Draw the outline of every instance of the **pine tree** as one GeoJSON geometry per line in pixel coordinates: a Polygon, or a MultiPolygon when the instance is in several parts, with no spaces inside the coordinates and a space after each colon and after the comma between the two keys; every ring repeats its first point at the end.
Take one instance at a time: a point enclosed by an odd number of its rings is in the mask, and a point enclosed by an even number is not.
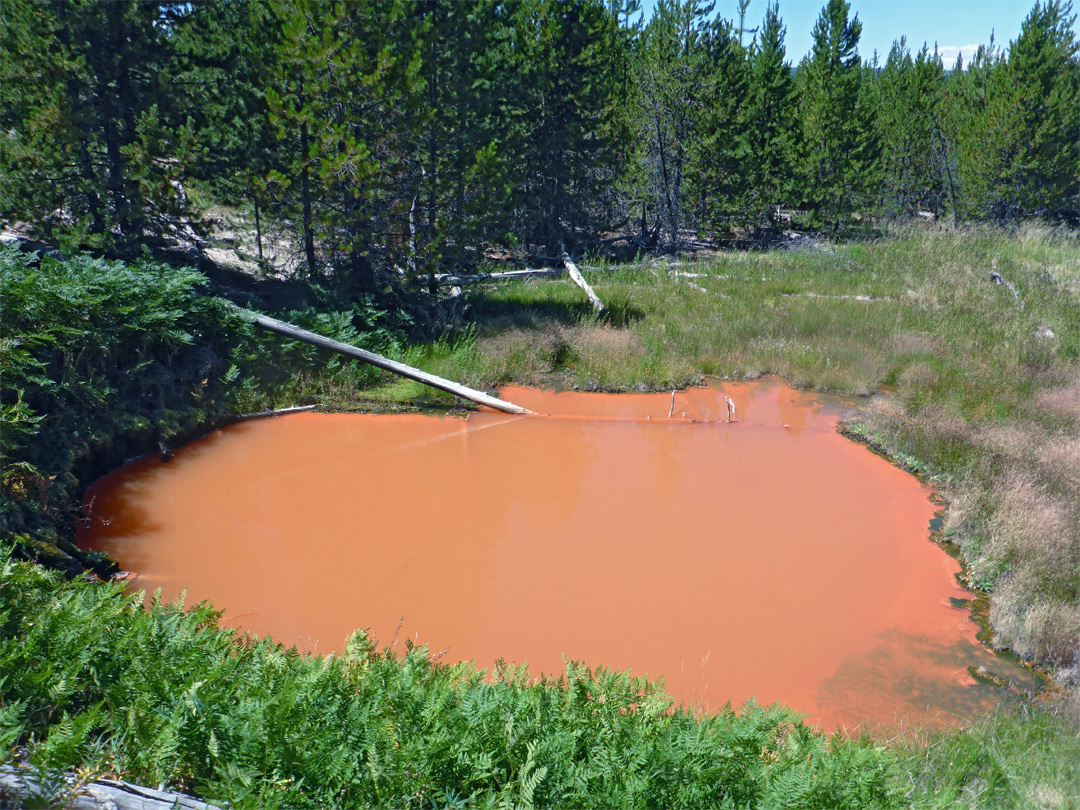
{"type": "Polygon", "coordinates": [[[1009,147],[1003,161],[1003,185],[1014,200],[1017,215],[1039,214],[1075,202],[1080,194],[1080,45],[1076,38],[1071,0],[1046,0],[1036,3],[1022,25],[1020,35],[1010,45],[1004,70],[1002,100],[1011,106],[1009,112],[1014,119],[1015,142],[1009,147]]]}
{"type": "Polygon", "coordinates": [[[944,71],[936,52],[931,54],[925,43],[913,60],[905,39],[901,38],[893,44],[884,67],[873,81],[876,132],[882,152],[881,175],[873,183],[880,186],[878,204],[880,211],[889,218],[909,218],[922,208],[929,208],[936,213],[940,211],[944,177],[940,169],[939,110],[944,83],[944,71]]]}
{"type": "Polygon", "coordinates": [[[230,204],[253,203],[261,257],[262,250],[260,211],[271,202],[266,187],[268,173],[275,164],[275,139],[267,112],[265,90],[276,69],[272,62],[279,49],[281,26],[270,5],[259,0],[223,0],[219,2],[195,4],[173,29],[172,44],[177,60],[176,76],[172,86],[180,107],[189,111],[201,151],[200,159],[190,172],[216,200],[230,204]]]}
{"type": "Polygon", "coordinates": [[[518,102],[507,112],[521,119],[512,159],[517,178],[515,213],[523,239],[554,248],[560,241],[569,246],[596,228],[615,183],[614,156],[611,141],[615,77],[611,59],[620,36],[617,24],[600,0],[524,0],[516,8],[513,20],[517,73],[518,102]]]}
{"type": "Polygon", "coordinates": [[[274,65],[278,70],[265,94],[280,147],[280,166],[270,172],[270,186],[283,210],[298,220],[306,272],[347,271],[353,281],[368,288],[377,284],[381,272],[412,251],[400,222],[416,192],[416,179],[420,174],[420,133],[414,125],[420,100],[417,24],[412,3],[372,0],[280,0],[275,9],[283,31],[274,65]]]}
{"type": "Polygon", "coordinates": [[[637,67],[637,83],[640,95],[640,134],[645,187],[649,208],[656,211],[669,240],[674,243],[696,207],[689,199],[688,177],[693,171],[693,156],[702,136],[704,105],[700,100],[710,95],[709,87],[712,77],[704,44],[710,34],[709,16],[714,8],[712,3],[704,4],[698,0],[660,0],[649,23],[643,31],[637,67]]]}
{"type": "Polygon", "coordinates": [[[778,224],[779,208],[791,193],[791,175],[790,166],[793,155],[793,81],[789,64],[785,60],[784,41],[786,30],[781,21],[778,3],[771,3],[767,8],[765,17],[750,52],[750,92],[747,114],[747,139],[743,165],[746,176],[745,193],[741,207],[748,222],[757,225],[768,224],[774,228],[778,224]]]}
{"type": "Polygon", "coordinates": [[[46,4],[15,1],[5,4],[0,65],[0,83],[3,95],[0,116],[0,161],[5,169],[0,185],[0,209],[5,217],[31,220],[45,235],[65,244],[94,246],[129,256],[145,239],[162,236],[182,212],[185,200],[176,185],[197,156],[192,124],[169,90],[175,66],[170,32],[189,7],[129,0],[104,3],[59,2],[46,4]]]}
{"type": "Polygon", "coordinates": [[[707,225],[714,230],[730,230],[732,226],[747,219],[743,202],[750,180],[746,162],[751,134],[748,122],[748,102],[750,83],[750,65],[735,28],[729,21],[719,18],[713,20],[700,44],[706,79],[701,96],[700,132],[690,153],[689,180],[690,200],[695,213],[693,220],[698,226],[707,225]]]}
{"type": "Polygon", "coordinates": [[[801,131],[799,178],[803,190],[802,201],[811,211],[816,222],[838,229],[844,224],[856,206],[860,183],[859,170],[865,165],[866,123],[862,118],[866,108],[860,107],[861,63],[857,48],[862,26],[857,16],[849,20],[850,4],[845,0],[828,0],[812,30],[813,42],[811,51],[800,65],[796,75],[801,131]]]}
{"type": "Polygon", "coordinates": [[[508,223],[502,213],[509,197],[510,187],[506,162],[509,137],[499,117],[510,101],[505,90],[513,84],[508,13],[493,0],[448,3],[428,0],[417,11],[422,20],[420,73],[424,83],[420,116],[416,124],[422,131],[422,168],[407,225],[410,234],[422,231],[420,252],[430,274],[441,260],[457,267],[474,263],[479,256],[475,246],[489,236],[504,236],[508,223]]]}

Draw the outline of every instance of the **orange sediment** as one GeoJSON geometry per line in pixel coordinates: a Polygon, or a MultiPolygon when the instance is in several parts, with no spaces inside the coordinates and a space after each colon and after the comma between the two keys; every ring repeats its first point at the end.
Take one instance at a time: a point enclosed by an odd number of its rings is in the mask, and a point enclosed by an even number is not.
{"type": "Polygon", "coordinates": [[[339,650],[351,630],[365,626],[389,643],[402,617],[400,636],[448,653],[444,660],[528,662],[532,674],[560,675],[565,658],[664,678],[671,694],[706,710],[756,697],[760,703],[783,701],[826,727],[953,721],[988,709],[997,693],[968,674],[969,667],[1010,667],[977,643],[970,615],[949,601],[967,596],[955,583],[957,564],[927,538],[935,508],[920,482],[835,432],[837,411],[774,380],[680,391],[670,420],[671,394],[607,395],[507,389],[510,400],[552,418],[479,412],[463,418],[422,415],[296,415],[236,425],[178,450],[172,463],[143,458],[100,480],[86,496],[92,524],[80,539],[146,578],[135,585],[216,603],[231,625],[321,653],[339,650]],[[724,394],[734,399],[739,420],[728,424],[724,394]]]}

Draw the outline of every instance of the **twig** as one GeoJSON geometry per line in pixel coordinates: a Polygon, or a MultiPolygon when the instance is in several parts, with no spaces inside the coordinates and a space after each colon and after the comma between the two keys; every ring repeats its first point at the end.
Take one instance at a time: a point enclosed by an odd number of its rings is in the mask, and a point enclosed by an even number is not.
{"type": "Polygon", "coordinates": [[[990,274],[990,278],[996,285],[1003,285],[1013,293],[1016,302],[1022,305],[1019,294],[1015,287],[1000,274],[996,271],[997,263],[997,258],[992,259],[992,268],[990,274]]]}

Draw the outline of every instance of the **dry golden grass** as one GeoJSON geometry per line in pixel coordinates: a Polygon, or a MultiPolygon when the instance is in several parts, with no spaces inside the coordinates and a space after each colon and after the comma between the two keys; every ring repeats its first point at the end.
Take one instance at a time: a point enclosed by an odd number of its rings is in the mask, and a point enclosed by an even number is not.
{"type": "Polygon", "coordinates": [[[1076,422],[1080,422],[1080,380],[1072,384],[1050,388],[1040,391],[1036,394],[1035,401],[1039,407],[1054,415],[1076,422]]]}

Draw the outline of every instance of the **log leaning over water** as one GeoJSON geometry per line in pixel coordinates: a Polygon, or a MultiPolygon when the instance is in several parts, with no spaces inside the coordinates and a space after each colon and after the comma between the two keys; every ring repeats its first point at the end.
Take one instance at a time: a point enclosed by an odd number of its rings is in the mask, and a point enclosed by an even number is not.
{"type": "Polygon", "coordinates": [[[392,360],[372,352],[319,335],[283,321],[235,306],[241,315],[260,327],[298,341],[330,350],[427,385],[481,405],[506,413],[522,415],[533,413],[527,409],[437,376],[392,360]]]}
{"type": "MultiPolygon", "coordinates": [[[[175,807],[181,810],[221,810],[215,805],[208,804],[182,793],[162,791],[117,780],[101,780],[75,788],[74,780],[69,777],[69,784],[75,795],[64,795],[62,806],[71,810],[103,810],[108,807],[117,810],[170,810],[175,807]]],[[[9,767],[0,772],[0,807],[28,807],[51,806],[43,803],[55,798],[22,769],[9,767]]]]}

